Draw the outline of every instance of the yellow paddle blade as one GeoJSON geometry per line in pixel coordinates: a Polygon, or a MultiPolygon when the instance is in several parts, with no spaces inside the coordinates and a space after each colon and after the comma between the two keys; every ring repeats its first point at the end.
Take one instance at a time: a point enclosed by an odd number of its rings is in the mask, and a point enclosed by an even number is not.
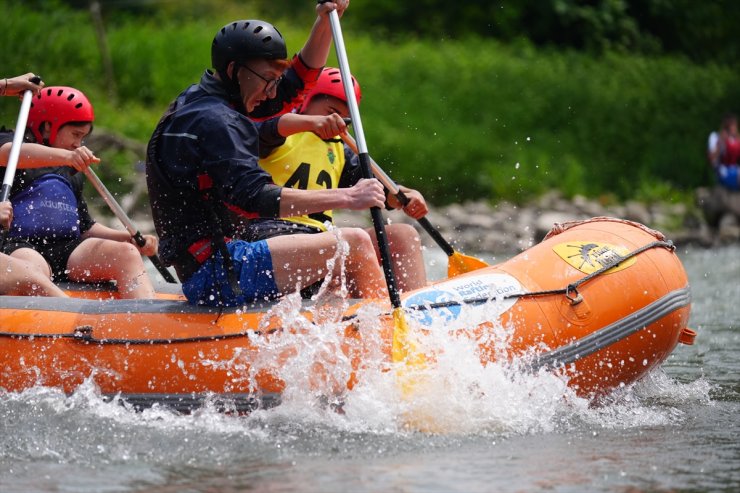
{"type": "Polygon", "coordinates": [[[459,253],[455,251],[453,254],[448,257],[448,277],[452,277],[489,266],[487,263],[477,258],[459,253]]]}
{"type": "Polygon", "coordinates": [[[418,346],[411,335],[401,307],[393,310],[394,328],[392,347],[392,361],[396,363],[395,368],[396,381],[401,393],[401,399],[406,403],[406,408],[403,414],[404,425],[409,429],[427,433],[445,433],[448,429],[447,423],[440,421],[434,405],[430,406],[430,400],[436,403],[433,395],[436,391],[428,373],[428,357],[418,346]]]}
{"type": "Polygon", "coordinates": [[[410,330],[407,323],[403,309],[400,307],[394,309],[392,313],[394,322],[394,328],[392,344],[392,362],[397,363],[406,362],[407,364],[419,362],[423,364],[424,360],[423,353],[420,358],[414,354],[418,353],[416,344],[411,338],[409,334],[410,330]]]}
{"type": "Polygon", "coordinates": [[[403,395],[406,399],[412,394],[417,384],[417,380],[420,371],[426,367],[426,356],[418,347],[415,341],[411,338],[409,328],[404,315],[403,309],[399,307],[393,310],[394,327],[391,358],[394,363],[401,363],[396,370],[399,383],[403,395]]]}

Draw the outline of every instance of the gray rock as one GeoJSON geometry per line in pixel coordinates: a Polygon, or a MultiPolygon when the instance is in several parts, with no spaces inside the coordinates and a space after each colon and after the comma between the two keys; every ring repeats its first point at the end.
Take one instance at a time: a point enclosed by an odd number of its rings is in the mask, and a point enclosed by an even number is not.
{"type": "Polygon", "coordinates": [[[718,238],[721,243],[732,243],[740,240],[740,222],[734,214],[726,213],[720,218],[718,229],[718,238]]]}
{"type": "Polygon", "coordinates": [[[621,216],[616,216],[626,219],[648,225],[652,222],[652,219],[650,211],[646,205],[635,201],[628,201],[624,207],[624,214],[621,216]]]}

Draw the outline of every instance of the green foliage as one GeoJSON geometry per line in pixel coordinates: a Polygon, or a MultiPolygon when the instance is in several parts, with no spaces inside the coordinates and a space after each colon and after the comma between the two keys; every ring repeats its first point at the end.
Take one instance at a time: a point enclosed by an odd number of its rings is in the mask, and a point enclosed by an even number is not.
{"type": "Polygon", "coordinates": [[[2,11],[0,37],[4,52],[3,57],[3,69],[9,75],[16,75],[33,69],[47,78],[69,78],[77,80],[94,77],[100,71],[99,56],[96,48],[94,31],[85,14],[61,8],[52,8],[42,11],[31,10],[19,2],[0,2],[2,11]]]}
{"type": "MultiPolygon", "coordinates": [[[[421,190],[435,204],[482,198],[523,201],[555,187],[565,194],[625,198],[685,190],[710,182],[704,158],[705,139],[725,111],[740,108],[740,73],[724,64],[695,64],[682,57],[637,56],[610,50],[597,57],[581,52],[538,47],[522,38],[507,44],[470,35],[461,40],[381,37],[358,26],[361,0],[354,0],[343,24],[351,68],[363,87],[362,117],[371,154],[395,180],[421,190]]],[[[105,12],[107,41],[116,84],[107,85],[103,61],[89,11],[61,6],[34,11],[21,2],[0,1],[5,14],[0,20],[0,42],[5,48],[3,77],[33,71],[42,74],[47,84],[76,86],[85,91],[96,106],[96,129],[108,129],[145,143],[166,105],[210,66],[210,42],[217,29],[234,18],[254,16],[228,8],[206,16],[165,16],[166,10],[152,9],[145,17],[135,11],[105,12]]],[[[278,18],[274,21],[288,41],[289,51],[298,51],[310,31],[313,9],[294,2],[302,20],[300,26],[278,18]]],[[[0,122],[13,127],[19,106],[17,100],[0,97],[0,122]]],[[[130,172],[132,155],[105,156],[122,176],[130,172]]],[[[498,5],[497,16],[516,14],[498,5]]],[[[407,9],[405,2],[393,2],[396,9],[407,9]]],[[[624,12],[615,0],[614,12],[624,12]]],[[[562,2],[571,7],[582,3],[562,2]]]]}
{"type": "Polygon", "coordinates": [[[442,0],[417,0],[413,2],[400,2],[396,0],[353,0],[346,20],[356,27],[373,30],[386,37],[403,38],[413,35],[436,41],[443,39],[464,39],[471,36],[494,38],[506,42],[521,38],[527,39],[541,46],[553,46],[573,48],[599,54],[611,51],[622,51],[652,55],[669,54],[688,56],[698,62],[712,61],[730,66],[736,65],[740,52],[737,29],[740,12],[740,3],[735,0],[715,0],[707,3],[688,0],[519,0],[498,1],[486,0],[468,0],[462,3],[442,0]]]}
{"type": "MultiPolygon", "coordinates": [[[[539,51],[525,45],[515,49],[487,41],[468,40],[463,43],[448,42],[432,47],[427,43],[414,40],[392,48],[381,64],[353,66],[365,93],[363,113],[380,121],[368,130],[375,148],[389,153],[375,158],[390,158],[399,163],[396,177],[450,200],[486,195],[521,201],[555,186],[568,195],[614,193],[622,197],[631,196],[642,176],[652,176],[683,188],[693,187],[707,179],[703,155],[706,136],[726,108],[738,105],[728,100],[739,75],[727,69],[699,67],[670,58],[642,58],[613,54],[598,60],[575,52],[539,51]],[[380,97],[382,104],[369,106],[380,97]]],[[[368,39],[365,47],[358,46],[355,52],[366,53],[380,46],[368,39]]]]}

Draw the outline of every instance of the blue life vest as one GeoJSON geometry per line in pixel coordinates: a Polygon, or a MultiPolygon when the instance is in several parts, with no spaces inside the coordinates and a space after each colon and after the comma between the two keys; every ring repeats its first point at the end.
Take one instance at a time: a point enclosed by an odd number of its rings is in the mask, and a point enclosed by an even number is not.
{"type": "Polygon", "coordinates": [[[14,217],[9,234],[10,238],[31,238],[37,240],[48,240],[55,241],[76,239],[80,237],[80,224],[78,210],[78,202],[70,182],[64,177],[54,173],[49,173],[38,178],[12,198],[14,217]]]}

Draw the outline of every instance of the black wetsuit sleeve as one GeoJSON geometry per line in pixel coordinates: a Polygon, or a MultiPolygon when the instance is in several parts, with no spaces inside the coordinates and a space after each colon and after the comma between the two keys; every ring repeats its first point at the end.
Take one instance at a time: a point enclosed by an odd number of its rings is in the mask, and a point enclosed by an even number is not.
{"type": "Polygon", "coordinates": [[[263,217],[279,217],[279,198],[282,189],[273,183],[271,176],[259,166],[258,158],[259,150],[259,132],[256,126],[241,115],[231,114],[212,122],[206,127],[201,128],[199,134],[204,138],[198,145],[203,153],[202,168],[213,181],[221,200],[227,204],[247,213],[255,213],[263,217]]]}
{"type": "Polygon", "coordinates": [[[280,117],[275,117],[256,124],[259,130],[259,157],[264,158],[268,156],[277,148],[285,144],[286,138],[279,134],[278,127],[280,117]]]}

